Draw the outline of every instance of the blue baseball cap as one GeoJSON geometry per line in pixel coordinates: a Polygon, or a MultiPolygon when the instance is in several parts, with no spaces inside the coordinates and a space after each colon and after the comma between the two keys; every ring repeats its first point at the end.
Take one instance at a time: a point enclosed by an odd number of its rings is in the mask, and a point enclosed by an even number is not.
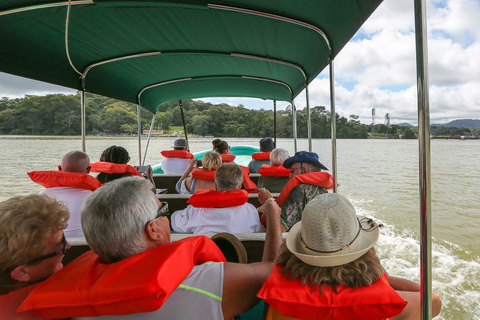
{"type": "Polygon", "coordinates": [[[304,151],[298,151],[300,152],[296,152],[294,156],[289,158],[284,161],[283,166],[288,169],[290,169],[293,163],[300,162],[306,163],[310,163],[314,164],[318,166],[323,170],[329,170],[324,165],[319,162],[317,153],[304,151]]]}

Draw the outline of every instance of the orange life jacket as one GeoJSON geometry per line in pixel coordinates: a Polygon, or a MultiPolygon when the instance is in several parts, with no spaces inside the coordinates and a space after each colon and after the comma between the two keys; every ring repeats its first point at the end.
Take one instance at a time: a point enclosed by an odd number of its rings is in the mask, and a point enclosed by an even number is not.
{"type": "Polygon", "coordinates": [[[90,317],[102,315],[124,315],[158,310],[171,294],[189,274],[194,266],[210,261],[225,262],[224,256],[212,240],[204,236],[197,236],[183,239],[148,250],[115,263],[108,264],[103,262],[96,254],[90,251],[82,255],[35,288],[20,306],[19,311],[31,310],[37,315],[50,318],[90,317]]]}
{"type": "Polygon", "coordinates": [[[36,183],[41,185],[46,188],[59,187],[70,187],[89,190],[93,191],[102,186],[102,184],[96,179],[90,175],[86,173],[82,173],[61,171],[33,171],[28,173],[28,175],[32,181],[36,183]]]}
{"type": "Polygon", "coordinates": [[[227,154],[223,153],[225,154],[221,154],[222,160],[222,162],[232,162],[235,160],[236,156],[233,154],[227,154]]]}
{"type": "Polygon", "coordinates": [[[281,314],[288,317],[311,320],[316,319],[357,320],[377,320],[389,318],[398,314],[404,309],[407,304],[388,283],[388,276],[385,274],[373,284],[367,287],[361,287],[353,289],[339,285],[336,294],[332,286],[326,286],[321,294],[319,287],[313,289],[308,285],[302,285],[300,279],[288,280],[288,275],[284,275],[279,271],[283,266],[275,265],[269,277],[264,284],[257,295],[281,314]]]}
{"type": "Polygon", "coordinates": [[[248,200],[248,195],[247,191],[243,190],[222,191],[210,190],[198,190],[191,196],[187,202],[188,203],[195,207],[202,208],[219,208],[239,206],[245,204],[248,200]]]}
{"type": "Polygon", "coordinates": [[[181,150],[165,150],[160,153],[166,158],[179,158],[190,159],[194,159],[194,155],[189,152],[181,150]]]}
{"type": "Polygon", "coordinates": [[[28,295],[38,284],[34,284],[14,291],[4,295],[0,295],[0,315],[2,319],[17,320],[34,320],[45,319],[45,318],[37,316],[30,311],[19,313],[16,312],[18,308],[22,303],[28,295]]]}
{"type": "Polygon", "coordinates": [[[257,160],[270,160],[270,157],[271,151],[269,152],[261,152],[253,153],[252,155],[252,159],[257,160]]]}
{"type": "Polygon", "coordinates": [[[132,166],[127,164],[119,164],[108,162],[100,161],[98,161],[94,163],[91,163],[91,171],[94,172],[99,172],[111,174],[118,173],[116,174],[128,173],[137,176],[142,176],[135,167],[132,166]]]}
{"type": "Polygon", "coordinates": [[[243,187],[250,193],[256,193],[257,191],[257,187],[255,183],[251,180],[249,176],[250,170],[249,168],[244,166],[240,166],[243,172],[243,187]]]}
{"type": "Polygon", "coordinates": [[[258,170],[257,172],[261,174],[263,176],[269,176],[286,177],[290,176],[291,172],[291,170],[286,168],[282,166],[270,165],[262,165],[258,170]]]}
{"type": "Polygon", "coordinates": [[[285,202],[293,189],[297,186],[301,184],[309,184],[325,188],[326,189],[333,189],[333,177],[329,173],[325,172],[312,172],[293,176],[285,186],[281,193],[277,199],[277,203],[280,207],[285,202]]]}
{"type": "Polygon", "coordinates": [[[194,168],[192,172],[192,177],[196,179],[203,180],[215,181],[215,170],[208,170],[201,168],[194,168]]]}

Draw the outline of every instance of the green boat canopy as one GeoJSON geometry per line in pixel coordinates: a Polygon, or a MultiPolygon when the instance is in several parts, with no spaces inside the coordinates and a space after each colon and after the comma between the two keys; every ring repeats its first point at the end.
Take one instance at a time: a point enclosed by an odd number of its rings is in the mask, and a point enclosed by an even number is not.
{"type": "Polygon", "coordinates": [[[253,0],[185,1],[176,0],[164,1],[120,1],[106,0],[65,2],[42,0],[2,0],[0,4],[0,71],[16,75],[115,98],[139,104],[154,113],[164,103],[169,101],[207,97],[250,97],[291,102],[332,60],[383,0],[253,0]]]}

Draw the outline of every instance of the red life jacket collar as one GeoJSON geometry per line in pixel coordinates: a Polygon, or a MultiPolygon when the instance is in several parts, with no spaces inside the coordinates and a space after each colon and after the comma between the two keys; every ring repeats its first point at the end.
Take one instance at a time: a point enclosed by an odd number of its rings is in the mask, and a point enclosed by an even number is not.
{"type": "Polygon", "coordinates": [[[215,181],[215,170],[208,170],[201,168],[194,168],[192,173],[192,177],[196,179],[203,180],[215,181]]]}
{"type": "Polygon", "coordinates": [[[94,191],[103,185],[99,181],[90,175],[86,173],[82,173],[61,171],[33,171],[28,173],[28,175],[32,181],[36,183],[41,185],[46,188],[59,187],[70,187],[94,191]]]}
{"type": "Polygon", "coordinates": [[[252,159],[257,160],[270,160],[270,157],[271,151],[269,152],[261,152],[253,153],[252,155],[252,159]]]}
{"type": "Polygon", "coordinates": [[[189,274],[194,266],[210,261],[219,262],[225,262],[224,256],[212,240],[204,236],[187,238],[154,248],[130,257],[119,262],[110,264],[103,263],[99,257],[91,251],[84,254],[35,288],[19,308],[19,312],[29,310],[40,316],[51,318],[92,317],[102,315],[120,315],[154,311],[159,309],[171,294],[189,274]]]}
{"type": "Polygon", "coordinates": [[[284,316],[302,319],[338,319],[342,320],[353,319],[365,320],[390,318],[402,312],[407,303],[402,299],[388,283],[388,276],[385,274],[373,284],[367,287],[361,287],[353,289],[339,285],[336,294],[332,286],[326,286],[321,294],[318,287],[314,289],[308,285],[302,285],[300,279],[288,280],[288,275],[281,274],[279,270],[283,266],[275,265],[269,277],[260,290],[257,296],[265,301],[272,307],[284,316]]]}
{"type": "Polygon", "coordinates": [[[279,206],[282,206],[287,199],[293,189],[297,186],[301,184],[308,184],[313,185],[327,189],[333,189],[333,177],[329,173],[325,172],[312,172],[293,176],[286,185],[279,196],[276,201],[279,206]]]}
{"type": "Polygon", "coordinates": [[[251,180],[249,176],[250,170],[249,168],[244,166],[240,166],[243,172],[243,186],[248,192],[249,193],[256,193],[257,191],[257,187],[255,183],[251,180]]]}
{"type": "Polygon", "coordinates": [[[117,173],[118,174],[128,173],[137,176],[142,176],[135,167],[132,166],[127,164],[119,164],[108,162],[100,161],[98,161],[94,163],[91,163],[91,171],[94,172],[99,172],[111,174],[117,173]]]}
{"type": "Polygon", "coordinates": [[[261,174],[263,176],[269,176],[286,177],[290,176],[291,172],[291,170],[286,168],[282,166],[270,165],[262,165],[258,170],[257,172],[261,174]]]}
{"type": "Polygon", "coordinates": [[[166,158],[177,158],[190,159],[194,159],[194,155],[189,152],[181,150],[164,150],[160,153],[166,158]]]}
{"type": "Polygon", "coordinates": [[[2,317],[2,319],[17,320],[15,319],[23,320],[27,319],[32,320],[40,320],[45,318],[39,317],[31,312],[27,312],[19,313],[16,312],[18,308],[29,294],[40,283],[37,283],[8,293],[6,294],[0,295],[0,314],[2,317]]]}
{"type": "Polygon", "coordinates": [[[227,154],[223,153],[225,154],[221,154],[222,160],[222,162],[232,162],[235,160],[236,156],[233,154],[227,154]]]}
{"type": "Polygon", "coordinates": [[[219,208],[239,206],[245,204],[248,200],[248,194],[246,190],[219,191],[213,190],[198,190],[191,196],[187,202],[191,205],[195,207],[202,208],[219,208]]]}

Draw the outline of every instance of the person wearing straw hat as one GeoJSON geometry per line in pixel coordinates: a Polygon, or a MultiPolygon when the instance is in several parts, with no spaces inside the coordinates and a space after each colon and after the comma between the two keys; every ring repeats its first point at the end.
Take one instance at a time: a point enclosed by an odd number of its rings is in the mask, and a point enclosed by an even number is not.
{"type": "MultiPolygon", "coordinates": [[[[354,206],[341,194],[326,193],[317,197],[306,205],[301,221],[292,227],[285,241],[281,246],[275,267],[257,296],[263,299],[270,305],[267,319],[368,319],[420,319],[420,286],[408,280],[386,275],[376,254],[374,247],[379,237],[379,227],[383,226],[366,217],[357,215],[354,206]]],[[[432,315],[440,314],[441,302],[437,294],[432,293],[432,315]]]]}

